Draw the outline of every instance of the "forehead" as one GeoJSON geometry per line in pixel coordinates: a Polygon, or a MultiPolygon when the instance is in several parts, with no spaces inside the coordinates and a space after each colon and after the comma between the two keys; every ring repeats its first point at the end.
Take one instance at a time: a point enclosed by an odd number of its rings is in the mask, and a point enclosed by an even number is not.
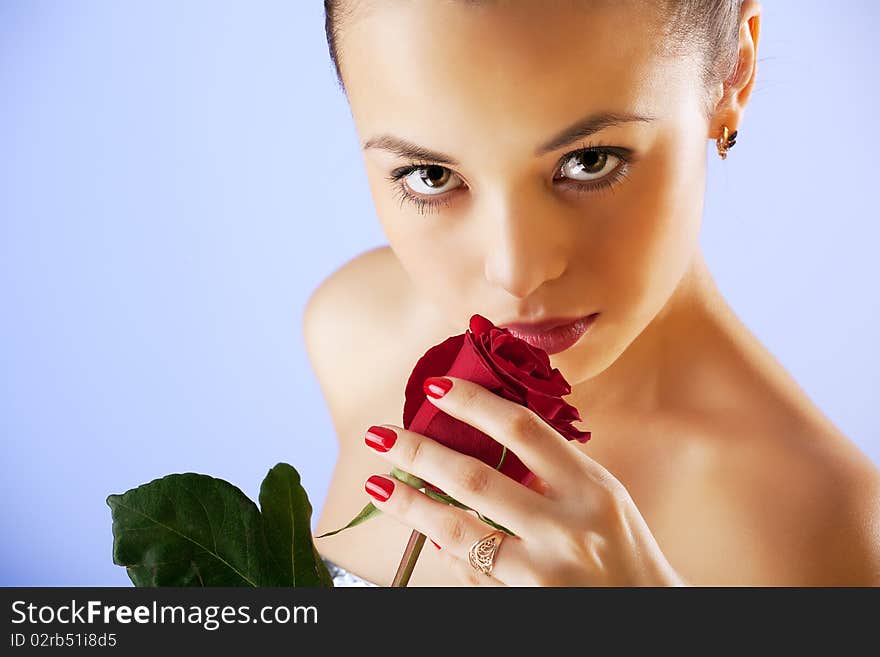
{"type": "Polygon", "coordinates": [[[608,0],[486,2],[474,4],[465,0],[384,0],[362,4],[345,20],[339,45],[343,76],[358,131],[366,138],[377,132],[389,132],[412,139],[434,141],[442,137],[444,144],[425,144],[463,149],[461,129],[493,131],[493,145],[500,139],[527,139],[531,145],[546,135],[549,125],[562,125],[590,111],[629,111],[662,114],[662,105],[675,103],[676,90],[689,80],[690,62],[660,55],[660,17],[655,1],[608,0]]]}

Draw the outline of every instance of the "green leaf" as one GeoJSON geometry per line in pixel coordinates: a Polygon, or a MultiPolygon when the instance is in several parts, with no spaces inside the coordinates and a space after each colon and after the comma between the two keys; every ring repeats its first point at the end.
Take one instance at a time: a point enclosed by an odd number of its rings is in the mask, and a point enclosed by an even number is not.
{"type": "Polygon", "coordinates": [[[268,474],[260,491],[265,517],[241,490],[224,480],[197,473],[171,474],[118,495],[109,495],[106,501],[112,512],[113,562],[125,568],[135,586],[332,586],[332,581],[311,540],[310,527],[311,507],[295,470],[285,464],[278,464],[268,474]]]}
{"type": "Polygon", "coordinates": [[[381,513],[381,510],[376,507],[369,501],[367,504],[348,524],[341,528],[320,535],[315,538],[322,538],[328,536],[330,536],[355,526],[381,513]]]}
{"type": "Polygon", "coordinates": [[[312,508],[305,491],[301,485],[299,473],[287,463],[279,463],[270,470],[262,483],[259,496],[267,542],[273,565],[277,570],[273,575],[286,586],[303,587],[332,587],[332,577],[312,542],[310,523],[312,508]]]}

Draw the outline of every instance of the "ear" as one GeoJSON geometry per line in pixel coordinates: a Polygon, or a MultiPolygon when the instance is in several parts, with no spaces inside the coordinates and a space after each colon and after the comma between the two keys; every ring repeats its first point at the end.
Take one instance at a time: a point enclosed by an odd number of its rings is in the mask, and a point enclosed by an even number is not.
{"type": "Polygon", "coordinates": [[[708,139],[714,139],[721,134],[723,125],[727,126],[732,133],[740,124],[754,85],[757,69],[757,49],[760,30],[761,7],[758,0],[743,0],[741,7],[739,25],[739,48],[737,62],[733,72],[729,78],[719,85],[719,98],[709,129],[708,139]]]}

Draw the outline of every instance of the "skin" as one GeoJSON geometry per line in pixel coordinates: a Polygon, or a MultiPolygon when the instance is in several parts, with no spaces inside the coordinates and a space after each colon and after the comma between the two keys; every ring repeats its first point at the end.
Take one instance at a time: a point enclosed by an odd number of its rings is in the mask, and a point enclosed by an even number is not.
{"type": "Polygon", "coordinates": [[[435,502],[400,482],[378,518],[315,543],[322,554],[371,581],[389,585],[412,528],[424,532],[444,549],[425,548],[409,585],[880,585],[880,471],[829,421],[736,316],[715,285],[698,243],[705,187],[707,140],[739,127],[755,80],[761,7],[747,0],[740,15],[738,75],[707,90],[700,84],[694,56],[664,57],[658,46],[656,16],[642,3],[492,3],[475,7],[459,2],[390,1],[357,4],[345,21],[339,51],[352,115],[361,143],[390,134],[457,159],[431,175],[441,183],[436,197],[417,172],[394,184],[386,178],[398,167],[435,165],[434,160],[411,160],[375,147],[363,151],[374,207],[390,244],[357,257],[325,280],[306,305],[304,328],[308,351],[338,434],[339,456],[315,535],[342,527],[371,499],[353,494],[371,474],[387,474],[392,464],[425,478],[514,531],[498,551],[495,576],[486,578],[467,565],[467,547],[490,530],[473,515],[435,502]],[[573,387],[566,400],[578,408],[593,438],[586,444],[570,443],[524,419],[522,409],[460,379],[437,405],[507,444],[540,478],[514,495],[506,477],[399,426],[403,387],[416,360],[431,346],[464,329],[475,311],[497,324],[602,313],[587,335],[571,348],[549,357],[573,387]],[[582,117],[600,111],[641,114],[653,120],[620,124],[537,156],[534,149],[582,117]],[[576,183],[613,179],[620,162],[610,155],[597,174],[578,166],[577,150],[596,145],[630,150],[625,176],[612,187],[576,193],[576,183]],[[373,424],[397,431],[395,446],[382,454],[365,445],[364,432],[373,424]],[[423,214],[395,192],[408,179],[413,195],[445,202],[423,214]]]}

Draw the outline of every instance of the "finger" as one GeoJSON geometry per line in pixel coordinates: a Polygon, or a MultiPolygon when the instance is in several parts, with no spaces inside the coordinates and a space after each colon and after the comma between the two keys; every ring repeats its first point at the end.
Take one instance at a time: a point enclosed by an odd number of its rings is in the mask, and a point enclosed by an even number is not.
{"type": "Polygon", "coordinates": [[[440,488],[458,501],[475,510],[518,535],[532,535],[543,530],[535,519],[550,517],[556,512],[552,501],[540,493],[519,483],[475,457],[462,454],[426,436],[391,425],[380,425],[367,432],[364,442],[399,469],[416,476],[440,488]],[[383,436],[376,437],[380,429],[383,436]]]}
{"type": "MultiPolygon", "coordinates": [[[[365,483],[365,489],[373,499],[373,504],[379,509],[430,538],[451,554],[469,564],[468,557],[471,546],[493,532],[492,528],[467,511],[436,501],[413,487],[387,476],[371,475],[365,483]]],[[[505,535],[498,548],[493,564],[492,575],[501,582],[509,584],[523,579],[522,569],[528,562],[522,539],[518,536],[505,535]]]]}
{"type": "Polygon", "coordinates": [[[580,454],[563,436],[531,409],[495,394],[478,384],[457,377],[445,376],[452,384],[448,391],[435,399],[433,391],[442,392],[441,387],[426,389],[426,397],[444,412],[483,432],[513,451],[530,470],[550,484],[555,489],[581,479],[576,456],[580,454]]]}

